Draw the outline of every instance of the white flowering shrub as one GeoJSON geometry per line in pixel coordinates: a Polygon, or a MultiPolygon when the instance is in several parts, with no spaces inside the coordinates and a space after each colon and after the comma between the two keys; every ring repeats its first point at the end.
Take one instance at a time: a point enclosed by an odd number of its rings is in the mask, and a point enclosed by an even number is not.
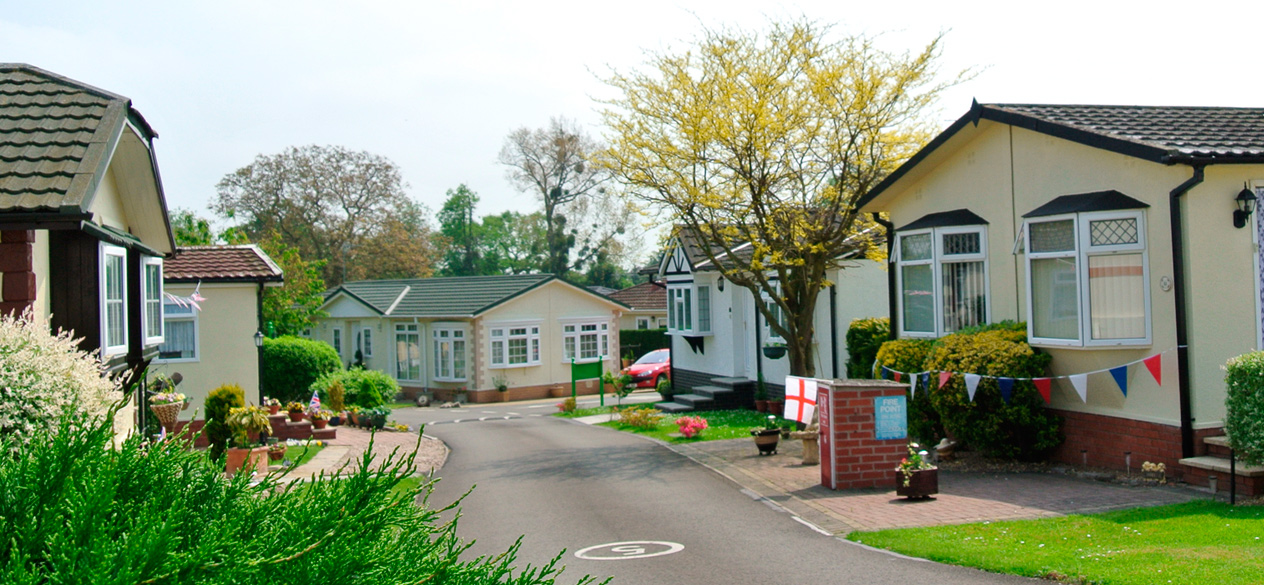
{"type": "Polygon", "coordinates": [[[81,351],[68,333],[50,334],[48,322],[34,320],[29,310],[21,316],[0,316],[0,450],[12,450],[28,441],[38,431],[53,428],[65,412],[99,414],[105,411],[115,399],[121,398],[116,384],[102,376],[99,361],[88,353],[81,351]]]}

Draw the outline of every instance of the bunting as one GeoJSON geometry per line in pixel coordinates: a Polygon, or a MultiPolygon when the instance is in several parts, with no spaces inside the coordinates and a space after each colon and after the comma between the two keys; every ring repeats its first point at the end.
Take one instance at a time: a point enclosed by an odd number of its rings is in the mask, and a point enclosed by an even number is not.
{"type": "Polygon", "coordinates": [[[1162,386],[1162,354],[1157,354],[1143,360],[1144,364],[1155,380],[1158,385],[1162,386]]]}
{"type": "Polygon", "coordinates": [[[1051,403],[1051,378],[1034,378],[1033,382],[1046,404],[1051,403]]]}
{"type": "Polygon", "coordinates": [[[1015,382],[1014,378],[1002,377],[998,379],[998,384],[1003,401],[1007,404],[1010,402],[1012,395],[1013,387],[1015,382]]]}
{"type": "Polygon", "coordinates": [[[1083,402],[1087,402],[1087,374],[1080,374],[1068,376],[1068,378],[1083,402]]]}
{"type": "Polygon", "coordinates": [[[966,382],[968,396],[970,401],[973,401],[981,376],[977,374],[964,374],[965,384],[966,382]]]}
{"type": "Polygon", "coordinates": [[[1124,396],[1127,397],[1127,371],[1128,367],[1126,365],[1114,368],[1110,370],[1110,373],[1119,387],[1124,396]]]}

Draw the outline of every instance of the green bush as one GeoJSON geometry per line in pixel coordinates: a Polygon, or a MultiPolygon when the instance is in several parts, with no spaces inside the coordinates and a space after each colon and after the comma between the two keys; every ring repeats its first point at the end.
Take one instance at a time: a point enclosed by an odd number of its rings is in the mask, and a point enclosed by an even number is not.
{"type": "Polygon", "coordinates": [[[431,480],[413,478],[412,458],[361,459],[338,481],[280,483],[271,475],[252,485],[249,473],[225,479],[222,465],[174,440],[143,447],[139,435],[112,449],[113,434],[109,419],[66,418],[52,431],[34,435],[41,448],[20,450],[0,467],[0,583],[33,585],[47,583],[139,583],[209,585],[287,583],[425,583],[439,585],[554,584],[560,575],[560,554],[542,567],[512,567],[520,545],[475,558],[465,553],[469,542],[457,535],[457,522],[426,503],[433,488],[431,480]]]}
{"type": "Polygon", "coordinates": [[[217,460],[221,457],[232,435],[226,421],[231,410],[245,406],[243,389],[234,384],[219,386],[209,393],[204,403],[206,423],[203,430],[209,441],[211,458],[217,460]]]}
{"type": "Polygon", "coordinates": [[[619,337],[620,349],[625,357],[631,352],[631,359],[635,360],[652,351],[670,347],[670,340],[665,329],[650,329],[646,330],[619,330],[619,337]]]}
{"type": "Polygon", "coordinates": [[[399,384],[388,375],[376,370],[352,369],[329,373],[316,380],[305,391],[309,398],[313,391],[318,392],[323,402],[330,402],[329,388],[339,382],[344,390],[343,402],[347,405],[354,405],[363,408],[374,408],[385,404],[392,400],[399,391],[399,384]]]}
{"type": "Polygon", "coordinates": [[[671,381],[663,377],[659,382],[656,389],[664,402],[669,402],[673,401],[674,391],[671,381]]]}
{"type": "Polygon", "coordinates": [[[848,353],[847,372],[848,377],[854,379],[867,379],[873,377],[872,366],[879,350],[883,343],[889,340],[890,323],[888,318],[867,318],[853,320],[850,325],[846,334],[846,340],[848,353]]]}
{"type": "Polygon", "coordinates": [[[1027,325],[1025,322],[1009,320],[973,326],[960,329],[953,333],[963,335],[971,335],[984,332],[993,331],[1000,331],[1021,334],[1016,336],[1010,335],[1005,338],[1017,341],[1026,341],[1027,325]]]}
{"type": "MultiPolygon", "coordinates": [[[[909,374],[915,374],[926,370],[926,363],[936,340],[911,338],[884,342],[876,355],[878,365],[909,374]]],[[[907,414],[909,434],[923,444],[934,445],[945,435],[940,416],[932,404],[929,389],[923,386],[909,397],[907,414]]],[[[937,377],[932,375],[932,388],[938,381],[937,377]]]]}
{"type": "MultiPolygon", "coordinates": [[[[968,397],[963,376],[955,374],[947,384],[930,392],[931,403],[939,414],[947,432],[988,456],[1022,460],[1041,460],[1061,443],[1061,419],[1045,408],[1043,400],[1031,382],[1016,381],[1009,404],[1003,403],[996,379],[982,378],[972,402],[968,397]]],[[[971,335],[953,334],[937,340],[923,369],[1009,377],[1042,377],[1050,360],[1049,355],[1036,352],[1027,343],[1013,340],[1015,331],[994,330],[971,335]]]]}
{"type": "Polygon", "coordinates": [[[327,373],[343,370],[340,358],[331,346],[323,342],[304,339],[292,335],[263,340],[263,386],[268,396],[278,398],[282,403],[294,401],[306,403],[310,399],[312,383],[327,373]]]}
{"type": "Polygon", "coordinates": [[[1264,352],[1255,351],[1232,358],[1225,364],[1227,393],[1225,429],[1232,448],[1243,461],[1255,465],[1264,464],[1264,352]]]}

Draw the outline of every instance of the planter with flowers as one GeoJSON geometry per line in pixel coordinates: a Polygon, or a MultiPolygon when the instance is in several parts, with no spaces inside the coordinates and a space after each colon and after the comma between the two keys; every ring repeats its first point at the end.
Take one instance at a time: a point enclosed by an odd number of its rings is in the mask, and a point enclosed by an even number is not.
{"type": "Polygon", "coordinates": [[[281,403],[278,399],[265,396],[263,399],[263,404],[268,410],[270,415],[275,415],[279,413],[281,405],[281,403]]]}
{"type": "Polygon", "coordinates": [[[908,456],[904,458],[895,470],[896,489],[897,495],[911,499],[926,499],[933,495],[938,493],[938,469],[927,460],[928,451],[920,449],[918,443],[910,443],[908,447],[908,456]]]}
{"type": "Polygon", "coordinates": [[[225,422],[231,434],[232,446],[227,451],[226,471],[230,476],[239,471],[249,472],[267,469],[269,457],[269,447],[257,445],[257,437],[266,430],[271,435],[271,426],[268,419],[268,411],[264,408],[253,406],[231,408],[225,422]]]}
{"type": "Polygon", "coordinates": [[[781,342],[769,342],[763,346],[762,351],[764,356],[770,359],[779,359],[785,356],[787,352],[787,348],[785,344],[781,342]]]}
{"type": "Polygon", "coordinates": [[[305,406],[298,402],[291,402],[286,405],[287,413],[291,422],[299,422],[303,420],[304,416],[305,406]]]}
{"type": "Polygon", "coordinates": [[[168,434],[174,433],[180,411],[187,407],[188,399],[184,394],[175,392],[162,392],[150,396],[149,407],[168,434]]]}
{"type": "Polygon", "coordinates": [[[288,445],[284,442],[277,442],[268,446],[268,457],[270,461],[283,461],[288,445]]]}
{"type": "Polygon", "coordinates": [[[314,429],[325,429],[332,414],[330,411],[316,409],[309,412],[309,416],[314,429]]]}
{"type": "Polygon", "coordinates": [[[769,415],[763,427],[751,430],[751,434],[758,449],[760,456],[776,454],[781,432],[780,428],[776,423],[776,417],[769,415]]]}

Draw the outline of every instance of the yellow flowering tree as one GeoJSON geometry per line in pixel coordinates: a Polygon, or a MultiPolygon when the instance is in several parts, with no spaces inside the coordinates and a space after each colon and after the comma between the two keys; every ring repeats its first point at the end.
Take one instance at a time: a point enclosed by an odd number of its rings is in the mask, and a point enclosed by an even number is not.
{"type": "Polygon", "coordinates": [[[925,115],[937,96],[963,76],[941,81],[937,70],[942,36],[912,54],[881,51],[871,38],[857,35],[834,39],[830,27],[803,20],[773,24],[763,33],[734,30],[705,30],[690,51],[650,53],[644,68],[613,73],[605,81],[621,95],[604,101],[609,146],[601,160],[632,194],[663,210],[698,240],[699,247],[732,283],[750,289],[769,328],[787,342],[792,375],[815,375],[813,316],[819,293],[828,286],[827,271],[858,257],[882,258],[881,229],[857,215],[855,201],[927,141],[932,127],[925,115]]]}

